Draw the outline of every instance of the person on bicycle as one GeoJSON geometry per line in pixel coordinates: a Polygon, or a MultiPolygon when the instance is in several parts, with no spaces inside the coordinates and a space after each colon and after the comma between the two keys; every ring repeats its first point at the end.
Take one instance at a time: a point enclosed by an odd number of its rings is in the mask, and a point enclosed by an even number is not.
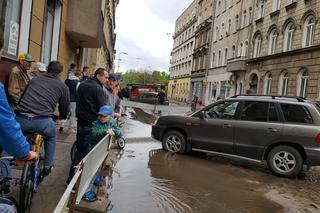
{"type": "Polygon", "coordinates": [[[103,105],[100,109],[98,113],[99,116],[97,120],[93,122],[92,129],[92,138],[93,146],[89,148],[91,150],[95,144],[99,142],[107,133],[111,136],[116,136],[114,137],[118,138],[122,137],[122,133],[113,118],[113,111],[112,107],[108,105],[103,105]]]}
{"type": "Polygon", "coordinates": [[[53,164],[56,145],[56,132],[55,121],[53,120],[55,108],[59,103],[59,113],[60,119],[66,119],[70,110],[70,105],[69,92],[68,87],[58,78],[61,76],[63,69],[63,65],[58,61],[53,61],[49,63],[47,73],[32,79],[25,91],[15,111],[17,120],[20,124],[24,133],[38,133],[44,137],[45,156],[43,173],[44,177],[50,174],[53,164]]]}
{"type": "MultiPolygon", "coordinates": [[[[7,97],[5,91],[4,85],[0,81],[0,138],[0,144],[1,148],[11,155],[19,159],[30,160],[38,156],[36,153],[30,150],[30,144],[26,140],[22,133],[20,125],[16,121],[9,105],[7,97]]],[[[4,35],[0,34],[0,58],[3,50],[4,41],[3,36],[4,35]]]]}
{"type": "Polygon", "coordinates": [[[4,85],[0,82],[0,121],[1,119],[0,126],[0,146],[9,154],[13,156],[18,159],[27,160],[31,160],[37,156],[36,152],[30,151],[30,144],[26,140],[26,139],[22,133],[20,125],[16,121],[9,105],[5,92],[4,85]]]}

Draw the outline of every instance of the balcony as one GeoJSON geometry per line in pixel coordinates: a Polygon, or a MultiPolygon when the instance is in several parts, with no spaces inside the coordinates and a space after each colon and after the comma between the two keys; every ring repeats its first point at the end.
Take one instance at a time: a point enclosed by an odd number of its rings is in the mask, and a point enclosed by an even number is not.
{"type": "Polygon", "coordinates": [[[246,69],[246,61],[247,57],[235,57],[237,58],[229,59],[228,58],[227,65],[227,70],[228,72],[245,71],[246,69]]]}
{"type": "Polygon", "coordinates": [[[67,18],[66,31],[69,37],[78,45],[85,48],[99,48],[103,45],[104,41],[104,22],[102,13],[101,8],[101,0],[68,0],[67,18]]]}

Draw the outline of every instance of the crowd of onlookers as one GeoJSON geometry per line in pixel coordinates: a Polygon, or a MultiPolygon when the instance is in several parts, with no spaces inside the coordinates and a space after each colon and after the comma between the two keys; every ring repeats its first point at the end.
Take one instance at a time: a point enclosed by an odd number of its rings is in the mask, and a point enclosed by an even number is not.
{"type": "MultiPolygon", "coordinates": [[[[44,164],[43,175],[46,176],[50,173],[54,164],[54,160],[56,144],[56,119],[61,120],[67,120],[64,124],[64,129],[61,127],[60,131],[69,131],[77,133],[75,145],[76,143],[77,150],[71,166],[67,183],[69,183],[74,173],[74,168],[93,147],[97,142],[97,138],[107,134],[114,135],[121,135],[113,120],[114,117],[120,117],[120,102],[122,97],[119,85],[121,79],[115,73],[110,73],[104,68],[98,68],[91,76],[91,70],[87,67],[83,67],[82,71],[78,70],[75,64],[71,64],[68,71],[66,80],[63,83],[64,67],[59,61],[51,61],[47,66],[40,62],[34,62],[31,55],[27,53],[21,53],[18,58],[18,62],[15,66],[11,66],[5,77],[1,76],[5,81],[0,84],[0,145],[2,148],[2,155],[12,155],[19,159],[28,160],[35,158],[37,154],[31,151],[31,148],[24,135],[28,133],[36,133],[41,134],[44,138],[45,159],[44,164]]],[[[8,68],[0,59],[0,73],[8,68]]],[[[4,41],[0,35],[0,50],[2,50],[4,41]]]]}

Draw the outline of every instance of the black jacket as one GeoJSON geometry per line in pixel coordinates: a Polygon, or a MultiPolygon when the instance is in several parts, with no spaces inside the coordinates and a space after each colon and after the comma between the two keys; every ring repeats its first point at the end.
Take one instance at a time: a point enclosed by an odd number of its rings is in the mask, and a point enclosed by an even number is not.
{"type": "Polygon", "coordinates": [[[73,80],[67,79],[65,82],[66,86],[67,85],[69,89],[70,98],[70,102],[76,102],[76,90],[77,86],[80,81],[81,80],[73,80]]]}
{"type": "Polygon", "coordinates": [[[67,87],[58,77],[48,73],[43,75],[33,78],[29,83],[25,90],[15,111],[17,113],[31,113],[38,116],[44,116],[53,117],[55,109],[59,102],[59,115],[60,119],[65,119],[69,113],[70,107],[69,91],[67,87]]]}
{"type": "Polygon", "coordinates": [[[92,78],[82,82],[79,87],[78,90],[76,97],[76,115],[78,119],[78,125],[81,126],[90,127],[92,126],[92,122],[96,120],[97,118],[97,114],[101,106],[106,105],[107,101],[105,93],[104,93],[102,84],[96,78],[92,78]]]}

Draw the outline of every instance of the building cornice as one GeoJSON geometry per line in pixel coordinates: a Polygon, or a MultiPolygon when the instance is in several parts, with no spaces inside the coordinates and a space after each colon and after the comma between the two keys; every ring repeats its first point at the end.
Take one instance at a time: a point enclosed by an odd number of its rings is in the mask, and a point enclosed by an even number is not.
{"type": "Polygon", "coordinates": [[[248,64],[258,62],[262,62],[260,61],[266,60],[273,59],[281,57],[291,56],[295,54],[301,53],[312,52],[310,51],[320,50],[320,45],[314,45],[314,46],[303,48],[301,48],[289,51],[279,53],[271,55],[262,56],[257,58],[251,58],[246,61],[248,64]]]}
{"type": "Polygon", "coordinates": [[[197,21],[197,17],[195,15],[188,23],[188,24],[183,27],[183,28],[178,31],[173,35],[173,39],[177,38],[179,36],[184,32],[197,21]]]}

